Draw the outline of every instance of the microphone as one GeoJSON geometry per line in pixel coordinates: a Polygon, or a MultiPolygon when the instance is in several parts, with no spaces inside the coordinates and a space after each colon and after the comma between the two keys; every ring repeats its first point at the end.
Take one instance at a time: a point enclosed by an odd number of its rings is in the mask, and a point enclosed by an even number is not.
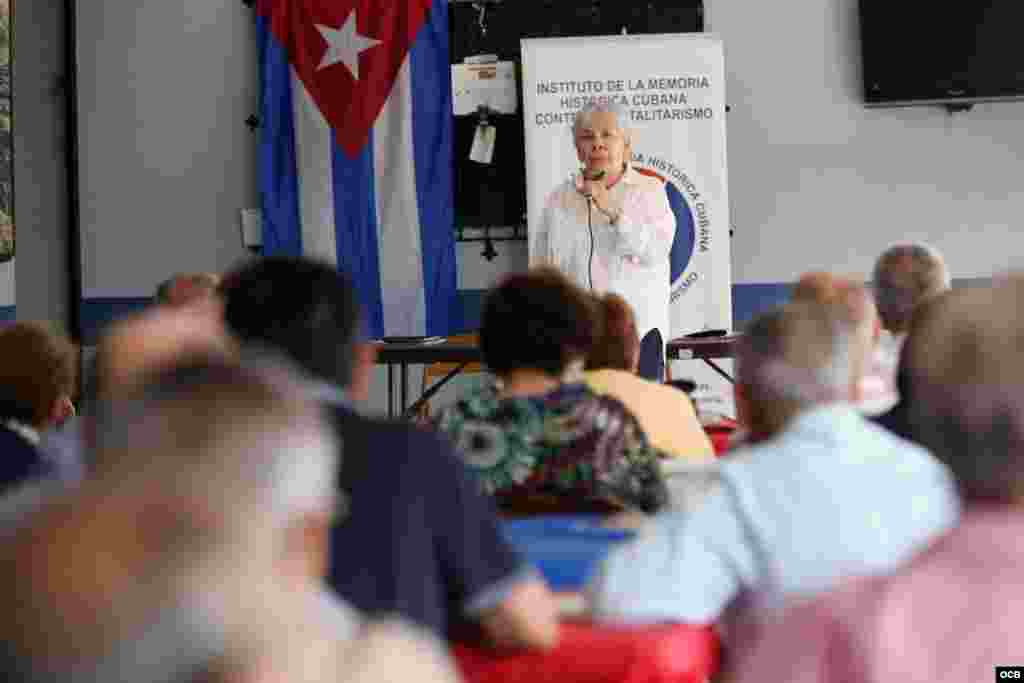
{"type": "MultiPolygon", "coordinates": [[[[588,278],[590,291],[594,291],[592,266],[593,262],[595,246],[593,230],[592,213],[594,205],[595,207],[593,196],[589,193],[584,195],[587,202],[587,221],[590,240],[590,244],[588,264],[588,278]]],[[[605,175],[605,171],[601,170],[589,175],[585,167],[581,172],[583,178],[592,182],[601,180],[605,175]]]]}
{"type": "MultiPolygon", "coordinates": [[[[594,181],[599,181],[604,178],[606,174],[605,170],[600,170],[595,173],[589,174],[586,169],[582,169],[581,175],[585,180],[594,181]]],[[[592,195],[587,194],[584,195],[589,203],[593,201],[592,195]]]]}

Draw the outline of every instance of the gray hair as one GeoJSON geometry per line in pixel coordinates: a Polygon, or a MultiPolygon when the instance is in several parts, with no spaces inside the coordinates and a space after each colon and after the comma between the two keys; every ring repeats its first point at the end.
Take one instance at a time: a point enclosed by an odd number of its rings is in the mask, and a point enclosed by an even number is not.
{"type": "Polygon", "coordinates": [[[575,114],[572,127],[572,134],[575,139],[580,128],[588,123],[592,114],[599,113],[609,113],[614,115],[619,126],[622,130],[626,141],[630,142],[632,135],[632,129],[630,109],[617,100],[604,97],[597,97],[590,100],[575,114]]]}
{"type": "Polygon", "coordinates": [[[923,301],[951,288],[951,278],[943,257],[936,249],[924,244],[902,243],[891,246],[880,255],[874,267],[873,280],[877,307],[884,327],[892,332],[904,332],[909,326],[914,309],[923,301]]]}
{"type": "Polygon", "coordinates": [[[226,513],[244,515],[254,502],[258,509],[271,515],[271,523],[283,529],[300,514],[333,511],[339,447],[333,430],[326,422],[319,405],[306,400],[303,389],[285,362],[267,360],[244,367],[216,358],[194,358],[153,376],[134,396],[99,405],[96,416],[97,435],[94,460],[98,476],[136,486],[150,486],[209,502],[226,513]]]}
{"type": "Polygon", "coordinates": [[[739,345],[739,382],[744,388],[753,413],[762,424],[756,427],[774,432],[796,414],[815,405],[847,397],[854,377],[851,329],[830,307],[815,302],[795,301],[756,317],[747,327],[739,345]]]}

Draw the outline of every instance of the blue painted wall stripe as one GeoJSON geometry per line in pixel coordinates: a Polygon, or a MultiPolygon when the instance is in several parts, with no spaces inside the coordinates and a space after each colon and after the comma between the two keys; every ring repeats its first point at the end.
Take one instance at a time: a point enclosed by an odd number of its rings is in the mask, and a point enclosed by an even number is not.
{"type": "MultiPolygon", "coordinates": [[[[738,328],[759,313],[788,301],[793,283],[744,283],[732,285],[734,327],[738,328]]],[[[81,313],[84,339],[87,344],[93,343],[99,330],[111,321],[141,310],[150,304],[150,297],[124,297],[87,299],[81,302],[81,313]]],[[[470,289],[458,291],[456,316],[454,332],[479,330],[481,309],[486,290],[470,289]]],[[[991,278],[964,278],[954,280],[954,287],[977,286],[987,284],[991,278]]],[[[8,319],[5,315],[13,315],[14,307],[0,307],[0,322],[8,319]]]]}

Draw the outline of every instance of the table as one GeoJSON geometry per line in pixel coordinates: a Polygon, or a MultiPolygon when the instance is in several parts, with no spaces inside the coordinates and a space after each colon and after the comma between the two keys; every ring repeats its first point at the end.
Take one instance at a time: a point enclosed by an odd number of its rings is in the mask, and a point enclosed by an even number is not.
{"type": "Polygon", "coordinates": [[[717,337],[697,338],[682,337],[671,340],[666,344],[666,357],[671,360],[682,360],[697,359],[702,360],[730,383],[734,383],[734,379],[719,366],[712,359],[734,358],[736,345],[741,335],[736,334],[717,337]]]}
{"type": "MultiPolygon", "coordinates": [[[[392,417],[399,413],[407,417],[415,413],[418,409],[470,363],[481,361],[482,355],[478,345],[464,342],[447,341],[432,344],[414,343],[379,343],[376,363],[388,365],[388,415],[392,417]],[[436,362],[458,362],[458,366],[423,392],[422,396],[410,406],[408,402],[408,365],[430,364],[436,362]],[[397,364],[399,368],[400,411],[396,411],[394,399],[394,368],[397,364]]],[[[733,358],[736,344],[740,335],[734,334],[720,337],[702,338],[681,337],[669,341],[666,346],[666,357],[671,360],[701,359],[728,381],[733,383],[733,378],[715,363],[714,359],[733,358]]]]}
{"type": "Polygon", "coordinates": [[[622,627],[584,623],[562,623],[559,645],[549,653],[531,652],[504,656],[464,644],[454,645],[453,654],[460,670],[467,683],[704,683],[718,672],[720,664],[720,642],[713,628],[687,625],[657,625],[633,627],[622,627]]]}
{"type": "Polygon", "coordinates": [[[376,363],[388,365],[388,416],[396,417],[394,398],[394,366],[399,365],[400,409],[401,414],[407,417],[413,414],[443,386],[462,371],[470,363],[480,361],[482,356],[478,345],[461,342],[446,341],[431,344],[417,343],[379,343],[376,363]],[[425,390],[423,394],[411,407],[408,403],[408,366],[415,364],[430,364],[437,362],[452,362],[460,364],[429,388],[425,390]]]}

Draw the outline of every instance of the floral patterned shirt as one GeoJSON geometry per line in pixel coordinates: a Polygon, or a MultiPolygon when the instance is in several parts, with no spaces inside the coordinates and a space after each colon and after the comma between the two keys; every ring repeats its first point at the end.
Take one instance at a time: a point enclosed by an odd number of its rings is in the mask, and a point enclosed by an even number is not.
{"type": "Polygon", "coordinates": [[[521,488],[614,499],[651,513],[667,501],[667,490],[657,462],[664,456],[650,445],[636,418],[615,398],[595,394],[583,384],[569,384],[540,397],[500,398],[492,386],[461,400],[441,413],[436,422],[437,427],[451,437],[469,469],[475,473],[484,491],[491,494],[521,488]]]}

